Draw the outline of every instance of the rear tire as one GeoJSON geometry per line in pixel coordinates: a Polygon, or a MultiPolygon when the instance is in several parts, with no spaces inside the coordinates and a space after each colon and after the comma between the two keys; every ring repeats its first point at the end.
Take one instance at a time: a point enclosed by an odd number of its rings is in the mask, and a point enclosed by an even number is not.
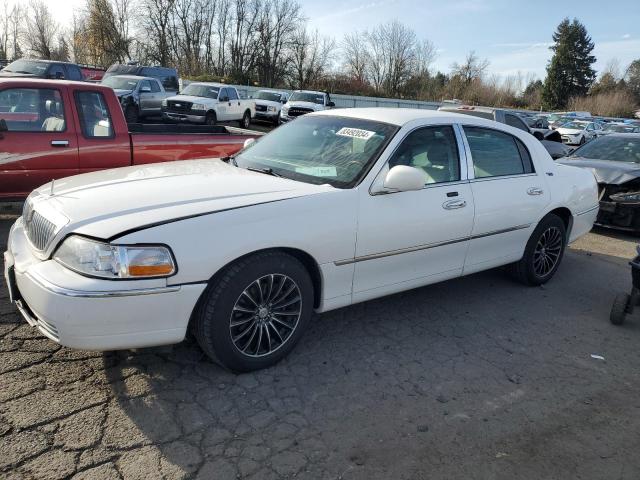
{"type": "Polygon", "coordinates": [[[251,116],[250,111],[246,110],[242,118],[239,122],[240,127],[246,129],[248,129],[250,125],[251,121],[251,116]]]}
{"type": "Polygon", "coordinates": [[[610,322],[614,325],[622,325],[626,319],[627,311],[628,306],[631,299],[630,295],[626,293],[616,295],[613,303],[610,314],[610,322]]]}
{"type": "Polygon", "coordinates": [[[213,112],[208,112],[205,117],[205,124],[210,126],[214,126],[217,122],[217,118],[216,113],[212,111],[213,112]]]}
{"type": "Polygon", "coordinates": [[[253,371],[274,365],[289,353],[300,339],[312,315],[314,292],[310,275],[302,263],[294,257],[282,252],[273,251],[251,255],[232,264],[206,290],[194,314],[194,334],[201,347],[210,358],[230,370],[237,372],[253,371]]]}
{"type": "Polygon", "coordinates": [[[510,265],[510,271],[514,278],[525,285],[536,286],[544,284],[553,277],[561,262],[566,244],[566,228],[563,221],[554,214],[548,214],[539,223],[528,240],[524,254],[521,260],[510,265]]]}

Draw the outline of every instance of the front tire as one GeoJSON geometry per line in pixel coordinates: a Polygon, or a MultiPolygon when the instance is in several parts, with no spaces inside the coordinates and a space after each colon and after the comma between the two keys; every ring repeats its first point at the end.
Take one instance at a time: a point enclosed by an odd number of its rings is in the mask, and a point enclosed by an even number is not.
{"type": "Polygon", "coordinates": [[[205,125],[212,126],[216,125],[217,122],[217,118],[216,113],[212,111],[213,112],[208,112],[205,117],[205,125]]]}
{"type": "Polygon", "coordinates": [[[627,311],[629,304],[631,300],[631,296],[626,293],[621,293],[616,296],[613,303],[610,314],[610,322],[614,325],[622,325],[626,319],[627,311]]]}
{"type": "Polygon", "coordinates": [[[526,245],[524,254],[521,260],[511,265],[511,272],[516,279],[525,285],[536,286],[546,283],[553,277],[561,262],[566,244],[566,227],[561,218],[554,214],[548,214],[539,223],[533,232],[526,245]]]}
{"type": "Polygon", "coordinates": [[[313,308],[313,285],[310,275],[302,263],[294,257],[282,252],[263,252],[246,257],[229,266],[215,282],[208,287],[194,316],[194,334],[201,347],[208,356],[230,370],[237,372],[253,371],[274,365],[288,354],[300,339],[311,317],[313,308]]]}

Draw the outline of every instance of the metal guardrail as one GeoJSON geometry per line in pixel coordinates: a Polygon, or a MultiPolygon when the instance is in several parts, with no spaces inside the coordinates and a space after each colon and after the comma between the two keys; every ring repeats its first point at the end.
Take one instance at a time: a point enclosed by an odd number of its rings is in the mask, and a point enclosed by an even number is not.
{"type": "MultiPolygon", "coordinates": [[[[395,108],[412,108],[432,110],[436,110],[439,106],[444,105],[440,102],[434,102],[376,97],[336,94],[330,94],[332,100],[338,108],[361,108],[372,107],[395,108]]],[[[248,98],[261,90],[271,90],[281,92],[293,93],[293,90],[282,88],[269,88],[241,85],[228,85],[236,88],[240,96],[244,98],[248,98]]],[[[180,79],[182,89],[188,85],[191,81],[184,79],[180,79]]]]}

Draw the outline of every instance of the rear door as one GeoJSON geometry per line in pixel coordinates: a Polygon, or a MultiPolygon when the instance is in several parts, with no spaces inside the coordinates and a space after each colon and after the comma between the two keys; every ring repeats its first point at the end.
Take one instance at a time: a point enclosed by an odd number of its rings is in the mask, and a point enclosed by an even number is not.
{"type": "Polygon", "coordinates": [[[36,88],[26,86],[3,88],[0,92],[0,118],[5,120],[8,131],[0,132],[0,198],[14,198],[26,196],[35,188],[54,179],[70,176],[78,173],[78,143],[76,130],[67,89],[63,87],[49,88],[36,88]]]}
{"type": "Polygon", "coordinates": [[[467,125],[463,127],[469,159],[470,183],[475,205],[475,218],[465,266],[465,273],[481,270],[520,259],[527,241],[550,200],[550,196],[543,172],[536,172],[529,152],[524,143],[514,136],[497,129],[467,125]]]}
{"type": "Polygon", "coordinates": [[[227,89],[229,93],[229,97],[230,119],[233,120],[238,120],[242,117],[243,113],[241,102],[235,88],[231,87],[227,89]]]}
{"type": "Polygon", "coordinates": [[[222,88],[219,93],[218,97],[217,116],[219,121],[228,121],[231,115],[230,111],[229,92],[229,88],[222,88]]]}

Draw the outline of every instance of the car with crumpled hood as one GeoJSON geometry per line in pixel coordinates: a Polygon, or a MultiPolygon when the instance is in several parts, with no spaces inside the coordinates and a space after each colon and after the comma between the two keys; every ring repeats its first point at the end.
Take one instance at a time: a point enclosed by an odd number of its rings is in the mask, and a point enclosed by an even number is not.
{"type": "Polygon", "coordinates": [[[595,224],[629,231],[640,232],[640,134],[613,133],[596,139],[575,150],[567,157],[559,161],[563,164],[583,168],[592,171],[598,183],[599,191],[600,209],[595,224]]]}

